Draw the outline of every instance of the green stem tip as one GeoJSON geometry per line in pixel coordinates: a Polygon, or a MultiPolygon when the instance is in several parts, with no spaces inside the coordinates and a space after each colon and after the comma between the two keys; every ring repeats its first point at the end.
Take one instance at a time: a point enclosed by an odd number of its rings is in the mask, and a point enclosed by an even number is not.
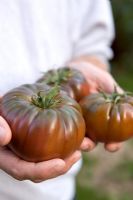
{"type": "Polygon", "coordinates": [[[99,89],[99,93],[103,96],[107,103],[111,103],[111,102],[115,104],[119,103],[122,99],[127,97],[128,96],[133,96],[133,93],[132,92],[128,92],[118,93],[116,85],[114,88],[114,92],[111,94],[105,93],[104,91],[100,90],[99,89]]]}
{"type": "Polygon", "coordinates": [[[39,91],[37,94],[32,96],[31,99],[32,103],[37,106],[43,109],[52,108],[54,108],[60,106],[61,102],[62,104],[63,99],[60,94],[60,87],[56,85],[56,86],[51,89],[51,90],[47,92],[43,91],[39,91]]]}
{"type": "Polygon", "coordinates": [[[51,73],[47,74],[46,80],[45,80],[47,84],[54,84],[59,85],[63,83],[63,82],[67,82],[72,75],[72,71],[71,69],[66,67],[67,68],[63,68],[55,70],[51,73]]]}

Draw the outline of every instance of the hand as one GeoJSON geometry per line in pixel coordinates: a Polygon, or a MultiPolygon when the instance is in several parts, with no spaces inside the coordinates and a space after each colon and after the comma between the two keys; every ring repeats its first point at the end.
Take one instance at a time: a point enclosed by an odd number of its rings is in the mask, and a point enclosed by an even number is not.
{"type": "MultiPolygon", "coordinates": [[[[122,90],[118,85],[111,75],[106,71],[96,66],[90,62],[86,61],[84,62],[83,60],[77,59],[77,61],[75,60],[69,63],[68,65],[77,69],[83,73],[87,80],[90,88],[90,94],[92,93],[96,93],[100,89],[106,92],[110,93],[114,91],[114,88],[116,85],[118,92],[122,92],[122,90]]],[[[93,149],[96,145],[95,143],[88,138],[85,137],[81,145],[81,150],[88,151],[93,149]]],[[[110,144],[105,144],[105,149],[111,152],[114,152],[120,149],[121,145],[121,143],[108,143],[110,144]]]]}
{"type": "Polygon", "coordinates": [[[0,169],[1,169],[13,177],[18,180],[30,180],[36,183],[53,178],[54,178],[67,172],[72,166],[72,165],[80,159],[81,155],[80,151],[77,151],[70,156],[64,160],[60,159],[54,159],[47,161],[37,163],[29,162],[23,160],[16,156],[13,152],[8,149],[8,148],[4,146],[9,143],[11,139],[11,131],[8,125],[5,120],[1,117],[0,118],[0,169]]]}
{"type": "Polygon", "coordinates": [[[122,90],[118,84],[111,75],[110,73],[90,63],[81,61],[83,62],[78,62],[70,63],[72,67],[76,68],[77,69],[83,73],[87,80],[90,88],[90,93],[95,93],[99,91],[99,89],[103,90],[104,92],[111,93],[114,91],[115,85],[117,88],[118,92],[122,92],[122,90]]]}

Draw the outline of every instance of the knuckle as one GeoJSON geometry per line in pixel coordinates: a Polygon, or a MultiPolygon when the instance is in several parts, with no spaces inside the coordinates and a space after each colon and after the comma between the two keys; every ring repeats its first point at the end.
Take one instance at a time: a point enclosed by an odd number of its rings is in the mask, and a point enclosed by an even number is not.
{"type": "Polygon", "coordinates": [[[14,167],[13,166],[12,171],[11,173],[14,178],[20,181],[23,181],[24,180],[24,176],[20,169],[18,168],[20,167],[14,167]]]}

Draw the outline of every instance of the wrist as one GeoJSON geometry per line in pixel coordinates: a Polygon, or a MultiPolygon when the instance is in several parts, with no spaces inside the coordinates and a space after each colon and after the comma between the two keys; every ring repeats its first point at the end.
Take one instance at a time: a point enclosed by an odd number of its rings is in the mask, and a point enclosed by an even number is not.
{"type": "Polygon", "coordinates": [[[74,58],[66,64],[70,67],[75,67],[81,65],[81,66],[83,65],[87,65],[87,64],[95,67],[108,72],[110,71],[109,68],[109,64],[106,60],[105,62],[101,59],[95,56],[79,56],[81,57],[74,58]]]}

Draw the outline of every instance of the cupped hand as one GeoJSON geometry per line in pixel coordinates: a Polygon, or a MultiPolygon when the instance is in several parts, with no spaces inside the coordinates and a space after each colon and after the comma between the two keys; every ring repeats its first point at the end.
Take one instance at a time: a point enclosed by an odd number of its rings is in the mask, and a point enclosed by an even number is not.
{"type": "Polygon", "coordinates": [[[16,179],[21,181],[24,180],[30,180],[36,183],[53,178],[58,177],[56,176],[62,175],[68,171],[72,166],[75,163],[81,158],[81,154],[80,151],[77,151],[70,156],[64,160],[60,159],[54,159],[46,161],[36,163],[30,162],[25,161],[16,156],[16,155],[6,148],[2,147],[4,148],[0,148],[0,168],[10,175],[16,179]]]}
{"type": "MultiPolygon", "coordinates": [[[[68,65],[77,69],[83,73],[87,80],[89,85],[89,94],[96,93],[100,90],[99,89],[103,91],[108,93],[112,93],[116,87],[118,92],[122,93],[123,91],[118,84],[111,75],[110,73],[96,66],[92,63],[87,61],[88,62],[78,59],[77,60],[77,61],[75,60],[69,63],[68,65]]],[[[95,143],[88,138],[85,137],[81,145],[81,150],[88,151],[92,150],[96,145],[95,143]]],[[[105,149],[111,152],[114,152],[120,149],[121,145],[121,143],[107,143],[109,144],[105,144],[105,149]]]]}
{"type": "Polygon", "coordinates": [[[81,158],[81,153],[82,152],[78,151],[75,152],[64,160],[62,159],[54,159],[47,161],[36,163],[24,161],[17,156],[4,145],[6,145],[10,142],[12,134],[10,129],[8,125],[5,120],[1,117],[0,118],[0,169],[1,169],[13,177],[18,180],[30,180],[34,182],[39,182],[53,178],[54,178],[67,172],[73,165],[75,163],[81,158]]]}
{"type": "Polygon", "coordinates": [[[117,88],[118,92],[122,92],[123,91],[118,84],[114,79],[110,73],[109,72],[102,69],[98,67],[97,67],[91,63],[85,62],[81,61],[83,62],[77,62],[71,63],[71,66],[77,69],[83,73],[87,80],[89,85],[90,90],[90,94],[93,93],[95,93],[99,91],[99,89],[105,91],[103,92],[112,93],[114,91],[115,87],[117,88]]]}

